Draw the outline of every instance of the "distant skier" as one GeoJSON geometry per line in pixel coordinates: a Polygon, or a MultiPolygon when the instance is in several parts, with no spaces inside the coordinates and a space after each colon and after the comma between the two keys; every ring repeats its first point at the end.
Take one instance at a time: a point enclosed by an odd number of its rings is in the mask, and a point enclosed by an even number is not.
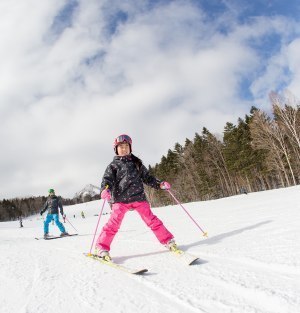
{"type": "Polygon", "coordinates": [[[82,218],[85,218],[85,215],[83,211],[81,211],[81,214],[82,218]]]}
{"type": "Polygon", "coordinates": [[[22,219],[22,216],[19,216],[20,229],[21,228],[23,227],[22,219]]]}
{"type": "Polygon", "coordinates": [[[241,187],[240,189],[240,193],[246,194],[247,196],[247,191],[245,187],[241,187]]]}
{"type": "Polygon", "coordinates": [[[166,229],[161,220],[154,215],[146,198],[143,183],[144,183],[156,189],[169,189],[171,184],[159,180],[152,176],[139,158],[132,154],[132,141],[130,137],[124,134],[117,137],[114,142],[114,148],[116,155],[113,160],[106,169],[104,174],[101,186],[101,198],[112,202],[112,208],[111,215],[108,221],[104,226],[100,234],[96,243],[96,250],[95,252],[98,256],[108,260],[112,259],[109,254],[111,244],[115,236],[118,231],[126,212],[130,210],[136,210],[146,224],[153,232],[159,241],[169,249],[176,252],[177,248],[173,235],[166,229]]]}
{"type": "Polygon", "coordinates": [[[53,219],[61,232],[61,236],[67,236],[68,234],[65,229],[63,225],[59,220],[59,214],[58,210],[60,209],[61,216],[62,215],[64,215],[63,208],[60,197],[56,197],[54,189],[49,189],[48,191],[49,195],[45,203],[43,208],[40,212],[40,216],[41,215],[48,209],[48,213],[44,222],[44,238],[50,237],[49,236],[49,224],[53,219]]]}

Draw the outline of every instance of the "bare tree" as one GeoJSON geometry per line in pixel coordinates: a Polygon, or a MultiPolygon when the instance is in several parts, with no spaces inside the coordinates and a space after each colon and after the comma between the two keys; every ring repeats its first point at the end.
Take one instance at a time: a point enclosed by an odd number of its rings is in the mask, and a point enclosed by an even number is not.
{"type": "Polygon", "coordinates": [[[216,137],[209,133],[206,133],[206,138],[208,146],[207,149],[207,156],[206,160],[209,165],[209,163],[217,170],[220,184],[225,195],[231,195],[236,194],[236,189],[234,185],[233,181],[229,173],[225,160],[222,150],[222,144],[216,137]]]}
{"type": "Polygon", "coordinates": [[[288,91],[286,91],[284,98],[274,92],[270,92],[270,99],[273,107],[273,111],[277,122],[279,126],[285,133],[288,137],[292,144],[296,146],[296,151],[298,161],[300,161],[300,102],[296,100],[296,98],[288,91]]]}
{"type": "Polygon", "coordinates": [[[296,184],[295,178],[292,167],[290,161],[290,152],[283,133],[275,121],[273,121],[263,112],[258,110],[254,113],[252,121],[250,124],[250,128],[252,139],[252,144],[255,149],[262,149],[268,151],[268,167],[284,174],[286,184],[281,177],[283,186],[287,185],[291,185],[288,172],[285,165],[286,163],[288,166],[290,175],[292,176],[293,184],[296,184]],[[285,164],[284,159],[286,162],[285,164]]]}

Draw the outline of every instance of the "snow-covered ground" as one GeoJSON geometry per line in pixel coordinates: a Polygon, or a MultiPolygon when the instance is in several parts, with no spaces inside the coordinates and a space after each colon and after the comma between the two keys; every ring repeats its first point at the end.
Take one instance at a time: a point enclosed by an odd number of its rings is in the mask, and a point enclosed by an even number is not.
{"type": "MultiPolygon", "coordinates": [[[[100,212],[102,201],[96,201],[64,208],[68,219],[79,232],[79,236],[47,241],[33,239],[43,234],[43,222],[39,215],[23,220],[24,228],[19,228],[18,222],[0,222],[0,301],[1,313],[105,313],[118,312],[131,313],[182,313],[199,312],[224,313],[229,312],[300,313],[300,186],[289,188],[242,195],[211,201],[183,204],[189,213],[208,233],[208,238],[203,237],[199,230],[182,209],[177,205],[152,209],[175,236],[181,248],[200,257],[201,261],[191,266],[186,266],[168,252],[160,244],[134,211],[127,214],[113,244],[111,253],[115,261],[127,266],[135,268],[146,267],[150,271],[144,276],[130,275],[104,265],[84,256],[82,252],[89,252],[98,219],[95,215],[100,212]],[[84,220],[80,215],[82,209],[86,216],[84,220]]],[[[108,218],[109,213],[101,216],[98,232],[108,218]]],[[[65,224],[69,233],[76,232],[68,222],[65,224]]],[[[52,234],[58,234],[58,229],[51,225],[52,234]]],[[[109,207],[105,206],[104,212],[109,212],[109,207]]]]}

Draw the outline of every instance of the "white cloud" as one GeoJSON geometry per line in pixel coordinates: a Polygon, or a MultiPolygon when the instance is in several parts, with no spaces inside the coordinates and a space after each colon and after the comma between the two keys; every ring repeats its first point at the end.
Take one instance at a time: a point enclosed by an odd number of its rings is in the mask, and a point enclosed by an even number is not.
{"type": "Polygon", "coordinates": [[[300,49],[300,38],[296,38],[298,39],[293,40],[288,46],[286,50],[287,59],[289,71],[291,72],[293,78],[290,83],[288,87],[289,90],[300,99],[300,92],[299,88],[300,84],[300,57],[299,53],[300,49]]]}
{"type": "Polygon", "coordinates": [[[0,198],[32,194],[44,194],[49,187],[53,187],[65,196],[71,196],[88,183],[99,184],[104,169],[113,156],[112,143],[115,136],[121,133],[129,133],[134,140],[133,149],[147,164],[159,162],[162,155],[177,142],[184,144],[185,137],[190,139],[205,126],[212,132],[221,132],[227,121],[235,123],[237,118],[249,113],[251,103],[239,95],[239,86],[242,80],[248,77],[253,78],[252,91],[256,99],[263,99],[272,84],[276,86],[282,82],[281,72],[287,65],[295,78],[290,85],[294,89],[299,78],[298,72],[297,40],[291,43],[283,41],[280,53],[266,60],[248,43],[253,40],[261,40],[267,34],[276,32],[283,38],[288,37],[292,23],[282,29],[285,20],[281,18],[261,18],[242,25],[224,14],[219,20],[210,21],[208,15],[188,2],[176,1],[146,10],[144,4],[137,6],[129,0],[110,7],[110,2],[100,1],[80,2],[73,10],[69,25],[55,33],[54,24],[67,1],[32,1],[2,1],[0,7],[0,30],[3,35],[0,39],[0,71],[1,155],[1,189],[0,198]],[[109,24],[117,22],[110,19],[121,7],[128,16],[127,20],[120,22],[113,33],[109,33],[109,24]],[[267,69],[260,72],[263,61],[267,69]],[[221,31],[226,20],[226,31],[221,31]]]}

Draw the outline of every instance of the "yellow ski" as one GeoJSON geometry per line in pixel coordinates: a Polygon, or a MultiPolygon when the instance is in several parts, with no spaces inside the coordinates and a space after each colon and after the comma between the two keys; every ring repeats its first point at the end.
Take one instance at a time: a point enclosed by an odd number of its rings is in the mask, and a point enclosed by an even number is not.
{"type": "Polygon", "coordinates": [[[149,270],[147,269],[138,269],[140,270],[131,269],[119,264],[112,261],[107,261],[100,257],[94,254],[86,253],[83,254],[88,257],[98,261],[101,262],[101,263],[109,266],[127,273],[132,274],[140,275],[145,273],[149,270]]]}

